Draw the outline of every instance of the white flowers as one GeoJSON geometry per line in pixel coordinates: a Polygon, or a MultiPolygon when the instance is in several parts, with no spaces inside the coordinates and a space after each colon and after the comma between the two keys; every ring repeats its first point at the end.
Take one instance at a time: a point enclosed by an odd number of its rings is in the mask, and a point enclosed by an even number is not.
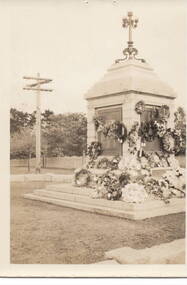
{"type": "Polygon", "coordinates": [[[143,203],[148,197],[148,195],[145,189],[144,190],[144,186],[136,183],[129,183],[131,184],[127,184],[122,190],[122,200],[128,203],[143,203]]]}
{"type": "Polygon", "coordinates": [[[185,173],[181,170],[183,169],[177,168],[179,169],[174,169],[166,172],[163,176],[163,180],[164,178],[167,182],[168,181],[170,187],[172,187],[176,189],[183,190],[184,190],[186,185],[185,178],[185,173]]]}
{"type": "Polygon", "coordinates": [[[120,161],[118,165],[118,167],[120,170],[129,169],[133,169],[140,170],[141,168],[140,162],[137,159],[137,157],[131,154],[126,154],[125,157],[123,157],[120,161]]]}

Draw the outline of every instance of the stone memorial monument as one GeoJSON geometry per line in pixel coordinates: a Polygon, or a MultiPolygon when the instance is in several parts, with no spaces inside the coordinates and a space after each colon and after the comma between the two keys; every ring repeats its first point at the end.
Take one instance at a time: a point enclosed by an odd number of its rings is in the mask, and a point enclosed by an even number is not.
{"type": "MultiPolygon", "coordinates": [[[[88,135],[87,133],[88,144],[98,140],[102,143],[104,155],[115,155],[117,154],[125,156],[128,147],[126,141],[122,144],[119,142],[114,140],[97,134],[95,127],[93,118],[97,115],[102,116],[107,120],[117,120],[124,123],[129,131],[135,121],[139,123],[149,117],[149,111],[154,108],[158,108],[163,105],[167,105],[170,110],[170,116],[168,120],[168,126],[172,126],[174,120],[173,116],[174,112],[174,99],[176,98],[176,94],[169,85],[163,82],[145,60],[137,58],[138,50],[133,46],[132,35],[132,30],[137,27],[138,19],[134,19],[132,12],[128,12],[128,17],[123,20],[123,27],[128,27],[129,33],[128,47],[123,52],[125,57],[116,61],[107,71],[103,78],[94,85],[85,95],[88,105],[87,117],[88,119],[88,135]],[[140,101],[145,102],[145,112],[141,115],[135,111],[135,105],[140,101]]],[[[159,150],[159,145],[156,140],[153,142],[149,142],[144,145],[144,148],[148,150],[159,150]]],[[[138,145],[141,147],[140,140],[138,145]]]]}

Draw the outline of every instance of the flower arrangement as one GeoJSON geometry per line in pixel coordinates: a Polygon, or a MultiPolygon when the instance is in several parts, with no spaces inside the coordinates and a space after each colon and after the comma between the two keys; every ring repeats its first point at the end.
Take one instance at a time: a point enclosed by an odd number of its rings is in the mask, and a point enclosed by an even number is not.
{"type": "Polygon", "coordinates": [[[169,189],[167,181],[163,181],[162,178],[160,181],[152,177],[149,177],[146,182],[145,184],[145,188],[150,197],[154,197],[152,198],[157,199],[163,200],[165,203],[169,203],[169,200],[167,199],[171,198],[171,191],[169,189]]]}
{"type": "Polygon", "coordinates": [[[167,131],[167,126],[166,121],[162,120],[155,120],[154,123],[155,131],[158,137],[162,138],[166,133],[167,131]]]}
{"type": "Polygon", "coordinates": [[[108,171],[102,175],[98,178],[98,182],[97,191],[98,195],[109,200],[118,200],[120,199],[122,194],[121,189],[117,175],[110,171],[108,171]]]}
{"type": "Polygon", "coordinates": [[[148,154],[147,155],[150,167],[152,168],[157,167],[161,167],[160,157],[159,156],[157,153],[158,152],[152,152],[148,154]]]}
{"type": "Polygon", "coordinates": [[[184,146],[184,140],[181,129],[174,129],[173,132],[173,136],[175,140],[175,145],[174,149],[175,153],[176,154],[180,153],[184,146]]]}
{"type": "Polygon", "coordinates": [[[135,154],[138,150],[138,145],[139,133],[138,135],[139,123],[137,122],[135,122],[132,127],[128,134],[127,139],[129,147],[129,151],[131,154],[135,154]]]}
{"type": "Polygon", "coordinates": [[[110,164],[111,170],[115,170],[118,169],[119,161],[120,163],[121,157],[118,155],[115,156],[111,159],[110,164]]]}
{"type": "Polygon", "coordinates": [[[123,156],[122,159],[120,161],[118,165],[119,170],[122,170],[123,171],[127,169],[133,169],[140,170],[141,166],[139,161],[138,158],[131,153],[127,153],[124,158],[123,156]]]}
{"type": "Polygon", "coordinates": [[[96,160],[94,159],[89,159],[86,166],[88,169],[94,168],[96,164],[96,160]]]}
{"type": "Polygon", "coordinates": [[[79,186],[79,187],[83,186],[87,186],[90,180],[90,177],[91,173],[86,169],[82,168],[82,169],[80,168],[78,169],[76,169],[74,173],[74,182],[75,186],[79,186]]]}
{"type": "Polygon", "coordinates": [[[144,101],[140,100],[142,101],[137,102],[135,106],[135,110],[137,113],[138,114],[142,114],[145,110],[145,105],[144,101]]]}
{"type": "Polygon", "coordinates": [[[119,182],[122,188],[126,185],[130,183],[130,174],[126,171],[124,171],[120,174],[119,178],[119,182]]]}
{"type": "Polygon", "coordinates": [[[100,116],[95,116],[93,119],[95,126],[97,132],[102,132],[104,128],[105,122],[105,121],[104,117],[100,116]]]}
{"type": "Polygon", "coordinates": [[[139,159],[139,160],[141,164],[141,168],[144,169],[150,168],[150,165],[147,157],[143,156],[142,155],[139,159]]]}
{"type": "Polygon", "coordinates": [[[179,168],[177,169],[173,169],[169,171],[166,172],[162,177],[163,180],[167,182],[170,188],[171,192],[174,196],[180,197],[184,197],[185,195],[186,184],[185,173],[179,168]]]}
{"type": "Polygon", "coordinates": [[[101,158],[98,162],[96,167],[100,169],[109,169],[111,165],[110,160],[108,158],[104,157],[105,158],[101,158]]]}
{"type": "Polygon", "coordinates": [[[136,183],[129,183],[131,184],[127,184],[122,190],[122,200],[128,203],[143,203],[146,199],[147,201],[148,195],[145,189],[144,190],[144,186],[136,183]]]}
{"type": "Polygon", "coordinates": [[[88,146],[87,151],[87,153],[90,159],[92,160],[96,159],[100,154],[101,156],[101,154],[103,150],[102,151],[102,146],[100,142],[94,141],[88,146]]]}

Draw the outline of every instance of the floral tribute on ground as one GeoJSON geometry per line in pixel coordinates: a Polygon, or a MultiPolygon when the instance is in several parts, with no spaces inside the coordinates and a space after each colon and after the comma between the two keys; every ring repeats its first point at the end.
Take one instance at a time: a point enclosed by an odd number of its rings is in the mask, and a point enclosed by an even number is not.
{"type": "MultiPolygon", "coordinates": [[[[129,203],[143,203],[148,200],[158,199],[166,203],[170,203],[170,198],[184,198],[186,190],[185,175],[185,170],[180,167],[175,155],[181,152],[185,147],[185,134],[179,126],[178,119],[180,114],[176,112],[175,119],[175,129],[167,128],[167,120],[170,116],[170,112],[168,106],[164,105],[159,109],[153,109],[150,121],[140,123],[135,121],[128,133],[125,126],[121,123],[113,121],[107,122],[101,117],[95,117],[94,120],[96,131],[101,132],[106,136],[116,139],[122,143],[126,140],[128,146],[128,150],[123,157],[118,156],[112,157],[102,157],[102,144],[96,141],[91,143],[88,147],[87,155],[88,159],[85,168],[76,170],[74,177],[74,183],[76,186],[89,187],[94,188],[91,197],[95,199],[101,198],[111,200],[120,200],[129,203]],[[144,151],[142,148],[147,141],[148,143],[156,138],[160,139],[161,151],[144,151]],[[162,175],[153,175],[153,169],[160,169],[158,168],[166,169],[162,175]]],[[[136,104],[135,109],[138,114],[142,114],[145,109],[145,105],[142,100],[136,104]]]]}

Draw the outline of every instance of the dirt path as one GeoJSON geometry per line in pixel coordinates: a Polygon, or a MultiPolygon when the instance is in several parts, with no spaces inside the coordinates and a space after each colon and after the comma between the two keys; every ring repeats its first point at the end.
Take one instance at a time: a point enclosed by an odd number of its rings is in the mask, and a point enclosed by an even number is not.
{"type": "Polygon", "coordinates": [[[40,263],[51,264],[87,264],[97,262],[103,259],[105,251],[125,246],[129,246],[135,248],[143,248],[185,237],[185,215],[182,213],[148,219],[141,221],[132,221],[118,218],[99,215],[48,204],[37,201],[26,200],[21,196],[25,193],[28,193],[37,188],[41,188],[45,186],[47,182],[24,182],[20,183],[16,182],[11,184],[11,263],[34,264],[40,263]]]}

